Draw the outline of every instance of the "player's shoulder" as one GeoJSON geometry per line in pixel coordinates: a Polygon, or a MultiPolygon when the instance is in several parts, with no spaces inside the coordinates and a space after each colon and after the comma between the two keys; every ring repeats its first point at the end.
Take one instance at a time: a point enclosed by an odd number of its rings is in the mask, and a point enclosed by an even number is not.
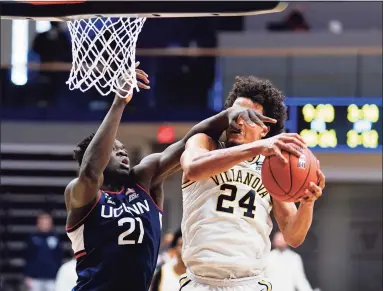
{"type": "Polygon", "coordinates": [[[144,157],[137,165],[132,168],[132,170],[130,174],[130,178],[134,180],[137,179],[143,175],[149,174],[154,169],[161,158],[162,154],[160,153],[153,153],[144,157]]]}
{"type": "Polygon", "coordinates": [[[144,186],[146,189],[150,189],[150,185],[154,172],[156,171],[157,167],[162,155],[161,153],[152,153],[143,158],[137,165],[133,167],[129,175],[129,180],[132,182],[137,183],[144,186]]]}
{"type": "Polygon", "coordinates": [[[78,178],[75,178],[71,180],[67,185],[65,189],[64,194],[65,196],[71,193],[71,192],[73,188],[76,184],[77,182],[78,184],[78,178]]]}

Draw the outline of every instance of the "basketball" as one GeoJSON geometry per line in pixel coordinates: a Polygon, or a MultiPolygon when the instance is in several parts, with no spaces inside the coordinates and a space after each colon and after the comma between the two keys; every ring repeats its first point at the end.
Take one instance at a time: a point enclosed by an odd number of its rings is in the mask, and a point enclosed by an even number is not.
{"type": "Polygon", "coordinates": [[[266,158],[262,167],[262,179],[265,187],[272,197],[280,201],[289,202],[296,202],[304,195],[304,191],[309,187],[310,182],[313,182],[317,184],[318,180],[317,172],[318,166],[317,159],[309,149],[302,149],[302,156],[299,158],[287,152],[283,152],[284,157],[288,160],[288,163],[284,164],[275,156],[266,157],[266,158]]]}

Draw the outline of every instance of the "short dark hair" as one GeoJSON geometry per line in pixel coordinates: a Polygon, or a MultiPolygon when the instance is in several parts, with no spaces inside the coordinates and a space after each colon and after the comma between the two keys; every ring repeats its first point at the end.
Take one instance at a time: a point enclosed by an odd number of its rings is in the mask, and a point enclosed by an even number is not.
{"type": "Polygon", "coordinates": [[[225,103],[225,107],[226,109],[232,106],[237,98],[240,97],[248,98],[254,102],[258,103],[263,106],[264,115],[277,120],[277,124],[269,124],[270,130],[266,137],[270,137],[284,132],[284,123],[287,117],[286,107],[284,104],[285,97],[281,91],[274,87],[269,80],[260,79],[254,76],[237,76],[232,90],[229,94],[225,103]]]}
{"type": "Polygon", "coordinates": [[[73,152],[73,157],[78,163],[80,167],[86,150],[92,140],[95,135],[95,133],[92,133],[92,134],[85,138],[78,144],[76,148],[73,152]]]}
{"type": "Polygon", "coordinates": [[[181,229],[177,229],[179,230],[175,231],[173,239],[170,245],[170,248],[175,248],[177,245],[179,238],[183,237],[182,236],[182,232],[181,229]]]}

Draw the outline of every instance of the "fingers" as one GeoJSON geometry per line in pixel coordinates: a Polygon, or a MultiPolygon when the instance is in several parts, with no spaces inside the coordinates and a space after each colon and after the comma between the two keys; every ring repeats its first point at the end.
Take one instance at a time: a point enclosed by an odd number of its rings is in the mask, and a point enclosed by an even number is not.
{"type": "Polygon", "coordinates": [[[310,182],[308,187],[309,188],[304,191],[304,197],[299,200],[302,203],[313,203],[323,195],[323,190],[325,186],[325,177],[323,173],[320,169],[320,163],[321,162],[317,161],[319,167],[317,171],[317,176],[319,177],[319,181],[317,185],[315,183],[311,182],[310,182]]]}
{"type": "Polygon", "coordinates": [[[279,136],[279,140],[280,140],[286,143],[293,143],[302,148],[307,148],[305,142],[301,136],[295,133],[284,133],[279,136]]]}
{"type": "Polygon", "coordinates": [[[258,118],[263,122],[266,123],[270,123],[274,124],[277,123],[277,120],[263,115],[262,114],[258,114],[258,118]]]}
{"type": "Polygon", "coordinates": [[[322,189],[326,188],[325,187],[325,177],[321,170],[319,169],[318,168],[317,173],[319,179],[318,186],[322,189]]]}
{"type": "Polygon", "coordinates": [[[303,144],[305,144],[305,140],[298,134],[296,133],[285,133],[281,134],[281,137],[284,138],[294,138],[294,139],[299,141],[303,144]]]}
{"type": "Polygon", "coordinates": [[[234,129],[238,131],[241,131],[241,129],[238,123],[234,120],[230,123],[229,127],[232,129],[234,129]]]}
{"type": "Polygon", "coordinates": [[[144,89],[150,89],[150,86],[146,85],[141,82],[138,81],[137,84],[138,87],[144,89]]]}
{"type": "Polygon", "coordinates": [[[248,110],[247,113],[248,116],[249,114],[249,117],[252,121],[253,122],[263,128],[266,128],[265,124],[262,121],[256,113],[256,112],[252,110],[248,110]]]}
{"type": "Polygon", "coordinates": [[[263,115],[260,113],[252,109],[236,108],[234,108],[234,115],[232,115],[232,119],[234,119],[238,120],[238,118],[242,118],[245,122],[245,123],[251,127],[253,127],[257,125],[261,127],[266,129],[267,128],[264,122],[267,123],[275,123],[278,121],[276,120],[263,115]]]}
{"type": "Polygon", "coordinates": [[[254,110],[247,110],[241,114],[244,120],[252,127],[256,124],[265,129],[268,127],[263,123],[275,123],[278,121],[277,120],[265,116],[261,114],[254,110]],[[248,121],[249,119],[249,123],[248,121]]]}
{"type": "Polygon", "coordinates": [[[149,84],[150,82],[146,76],[141,74],[136,74],[136,78],[139,80],[143,80],[146,84],[149,84]]]}
{"type": "MultiPolygon", "coordinates": [[[[144,81],[144,83],[138,81],[137,84],[139,88],[148,89],[150,89],[150,86],[144,84],[149,84],[150,82],[148,78],[149,77],[147,73],[140,69],[136,69],[135,71],[136,73],[136,77],[139,81],[140,80],[144,81]]],[[[135,68],[137,68],[140,64],[139,60],[138,62],[135,63],[135,68]]]]}
{"type": "Polygon", "coordinates": [[[298,157],[299,158],[301,157],[302,153],[297,149],[293,146],[288,144],[281,141],[277,141],[276,144],[281,150],[288,152],[298,157]]]}
{"type": "Polygon", "coordinates": [[[135,72],[136,70],[136,74],[140,74],[145,76],[148,77],[148,74],[142,70],[140,69],[136,69],[135,72]]]}
{"type": "Polygon", "coordinates": [[[272,148],[273,151],[275,156],[283,163],[286,164],[288,163],[287,159],[285,158],[281,150],[278,145],[274,145],[272,148]]]}
{"type": "Polygon", "coordinates": [[[244,112],[240,115],[239,115],[238,119],[241,118],[246,122],[249,126],[254,127],[256,126],[256,124],[263,127],[265,125],[258,119],[256,120],[252,118],[250,118],[249,114],[248,114],[244,112]]]}
{"type": "Polygon", "coordinates": [[[322,189],[318,186],[315,183],[311,182],[309,188],[305,190],[305,196],[308,197],[307,200],[314,201],[318,199],[322,194],[322,189]]]}
{"type": "Polygon", "coordinates": [[[313,182],[310,182],[308,189],[306,190],[308,193],[309,194],[313,194],[317,197],[320,197],[322,194],[322,188],[317,185],[313,182]]]}
{"type": "Polygon", "coordinates": [[[304,193],[304,196],[301,200],[300,198],[300,202],[313,202],[320,198],[322,194],[322,189],[321,187],[316,185],[315,183],[311,182],[309,185],[308,189],[306,189],[304,193]]]}

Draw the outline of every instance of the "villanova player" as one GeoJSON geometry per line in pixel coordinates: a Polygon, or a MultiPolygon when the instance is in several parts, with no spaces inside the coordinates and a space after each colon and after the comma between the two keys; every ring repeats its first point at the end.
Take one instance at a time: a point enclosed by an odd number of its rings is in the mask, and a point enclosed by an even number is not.
{"type": "Polygon", "coordinates": [[[238,120],[239,129],[228,128],[225,143],[218,143],[206,134],[197,134],[188,140],[180,162],[184,171],[183,180],[183,218],[182,222],[183,244],[183,260],[187,268],[187,274],[181,281],[182,291],[271,291],[271,283],[262,279],[265,266],[265,258],[270,250],[270,241],[269,237],[272,227],[270,212],[273,208],[273,213],[286,241],[295,248],[304,241],[312,221],[314,201],[320,197],[325,184],[324,175],[318,170],[319,186],[312,183],[306,191],[306,196],[301,202],[298,210],[294,203],[287,203],[273,200],[273,207],[271,197],[264,187],[261,178],[261,168],[265,156],[276,156],[283,162],[287,162],[281,152],[283,150],[300,157],[300,152],[289,142],[301,147],[305,146],[303,139],[296,133],[283,133],[286,111],[283,94],[269,82],[251,77],[238,77],[226,103],[229,108],[249,108],[275,118],[278,122],[268,127],[250,126],[242,120],[238,120]]]}
{"type": "MultiPolygon", "coordinates": [[[[198,133],[203,133],[217,139],[230,124],[236,126],[236,121],[240,116],[251,124],[263,125],[263,122],[277,122],[252,110],[242,109],[226,110],[194,126],[182,140],[170,146],[161,153],[152,154],[143,159],[138,165],[132,168],[123,145],[115,139],[120,121],[125,107],[131,96],[125,99],[116,96],[112,105],[96,133],[81,142],[75,152],[75,158],[80,166],[78,177],[69,183],[65,191],[65,200],[68,214],[67,219],[67,232],[77,259],[76,269],[78,277],[77,285],[73,290],[110,291],[121,290],[148,291],[156,265],[160,240],[163,197],[163,180],[180,169],[180,158],[188,138],[198,133]]],[[[138,83],[139,87],[149,90],[147,74],[137,68],[137,78],[143,81],[138,83]]]]}

